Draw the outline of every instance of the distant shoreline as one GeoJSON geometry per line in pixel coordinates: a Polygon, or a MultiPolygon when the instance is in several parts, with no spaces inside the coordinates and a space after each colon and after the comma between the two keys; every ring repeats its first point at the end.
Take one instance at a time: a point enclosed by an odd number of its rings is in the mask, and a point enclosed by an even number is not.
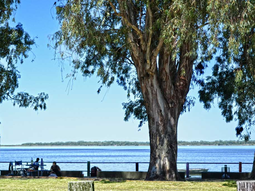
{"type": "MultiPolygon", "coordinates": [[[[33,143],[25,143],[18,145],[0,145],[4,147],[13,146],[21,147],[19,146],[149,146],[149,142],[138,142],[118,141],[76,141],[78,142],[69,141],[67,142],[59,142],[39,143],[41,142],[33,143]]],[[[219,140],[217,141],[178,141],[178,146],[251,146],[255,145],[255,141],[250,141],[246,142],[242,140],[225,141],[219,140]]]]}

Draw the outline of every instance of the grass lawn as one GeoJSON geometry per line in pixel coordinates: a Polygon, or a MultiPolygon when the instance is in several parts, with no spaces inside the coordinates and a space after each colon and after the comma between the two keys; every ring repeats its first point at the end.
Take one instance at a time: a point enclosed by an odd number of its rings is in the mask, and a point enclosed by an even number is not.
{"type": "MultiPolygon", "coordinates": [[[[150,191],[154,190],[158,191],[169,190],[173,191],[177,190],[194,191],[232,191],[236,190],[236,182],[234,181],[181,181],[177,182],[163,181],[120,181],[116,180],[114,181],[106,180],[94,181],[95,187],[95,191],[117,191],[121,190],[140,191],[150,191]]],[[[83,179],[71,178],[59,178],[55,179],[51,178],[0,178],[0,191],[35,191],[33,190],[40,191],[68,191],[68,182],[73,181],[80,181],[83,179]]]]}

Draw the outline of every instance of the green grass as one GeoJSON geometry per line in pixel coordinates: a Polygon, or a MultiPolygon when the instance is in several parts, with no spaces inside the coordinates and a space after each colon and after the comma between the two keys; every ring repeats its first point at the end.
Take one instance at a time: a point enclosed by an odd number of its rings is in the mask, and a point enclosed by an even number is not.
{"type": "MultiPolygon", "coordinates": [[[[94,181],[95,187],[95,191],[117,191],[121,190],[140,191],[165,191],[163,190],[179,191],[183,190],[188,191],[232,191],[236,190],[236,185],[235,181],[180,181],[176,182],[168,181],[138,181],[110,180],[106,180],[94,181]]],[[[68,182],[73,181],[80,181],[83,179],[69,178],[59,178],[55,179],[51,178],[0,178],[0,191],[63,191],[68,191],[68,182]]]]}

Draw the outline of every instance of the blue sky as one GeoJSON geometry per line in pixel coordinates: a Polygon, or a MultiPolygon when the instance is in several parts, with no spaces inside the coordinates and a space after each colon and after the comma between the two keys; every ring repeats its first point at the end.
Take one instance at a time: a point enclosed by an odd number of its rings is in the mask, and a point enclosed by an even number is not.
{"type": "MultiPolygon", "coordinates": [[[[122,108],[122,103],[127,101],[125,92],[120,86],[114,85],[108,89],[104,88],[100,94],[97,94],[97,90],[100,86],[96,77],[84,79],[80,74],[75,82],[69,87],[69,79],[64,78],[70,71],[70,66],[69,62],[61,62],[58,60],[54,60],[54,50],[47,47],[50,42],[48,37],[60,28],[55,18],[53,5],[55,0],[23,0],[19,6],[16,15],[16,23],[21,22],[24,28],[36,41],[36,46],[34,46],[29,58],[25,60],[23,64],[19,64],[18,68],[21,73],[21,77],[18,91],[24,91],[34,94],[41,92],[45,92],[49,94],[50,98],[47,102],[47,111],[34,111],[29,108],[25,109],[23,108],[13,107],[11,102],[5,102],[0,105],[0,126],[1,144],[5,145],[12,144],[19,144],[29,142],[81,141],[104,141],[108,140],[125,141],[149,141],[147,124],[144,125],[140,131],[138,131],[138,121],[132,119],[126,123],[123,119],[124,117],[124,111],[122,108]],[[34,58],[35,62],[31,62],[34,58]]],[[[178,131],[178,139],[186,141],[198,140],[205,140],[209,141],[218,140],[237,140],[235,133],[236,122],[226,123],[221,115],[216,102],[212,109],[208,111],[204,110],[202,104],[198,103],[198,97],[195,105],[190,112],[185,113],[180,117],[178,131]]],[[[190,95],[196,96],[197,92],[193,90],[190,95]]]]}

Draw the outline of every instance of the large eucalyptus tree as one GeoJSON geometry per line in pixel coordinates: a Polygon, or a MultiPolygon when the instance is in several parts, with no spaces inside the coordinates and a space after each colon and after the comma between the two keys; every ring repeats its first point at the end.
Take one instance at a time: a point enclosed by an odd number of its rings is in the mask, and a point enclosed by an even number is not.
{"type": "Polygon", "coordinates": [[[48,95],[44,93],[41,93],[36,96],[32,96],[25,92],[21,92],[17,93],[15,91],[18,87],[18,79],[20,78],[20,74],[17,68],[18,61],[19,62],[23,63],[23,59],[28,57],[28,53],[31,49],[31,47],[34,43],[34,40],[30,38],[29,34],[25,32],[22,26],[20,23],[14,27],[11,26],[10,21],[14,20],[13,13],[16,9],[21,0],[0,0],[0,104],[4,101],[12,101],[14,105],[18,105],[20,107],[26,107],[31,106],[34,110],[42,109],[46,109],[45,101],[48,97],[48,95]]]}
{"type": "MultiPolygon", "coordinates": [[[[62,27],[54,36],[56,50],[60,52],[62,58],[68,57],[72,59],[73,69],[71,76],[75,77],[76,73],[80,71],[85,77],[94,74],[99,76],[103,85],[109,86],[115,81],[127,91],[129,102],[123,105],[126,112],[125,120],[133,115],[143,122],[148,120],[150,143],[150,163],[147,175],[147,179],[175,180],[179,178],[177,171],[177,132],[178,120],[181,112],[193,102],[186,97],[192,81],[204,86],[204,82],[200,75],[215,53],[222,48],[224,52],[217,52],[224,57],[227,51],[229,57],[225,64],[229,67],[238,68],[239,62],[235,63],[230,62],[232,58],[239,55],[239,49],[242,49],[245,39],[254,39],[254,18],[255,14],[254,1],[230,0],[132,0],[68,0],[64,1],[58,0],[55,4],[58,18],[62,27]]],[[[238,70],[233,70],[233,75],[236,76],[238,70]]],[[[250,52],[254,53],[254,49],[249,48],[250,52]]],[[[202,96],[208,94],[201,92],[202,96]]]]}

